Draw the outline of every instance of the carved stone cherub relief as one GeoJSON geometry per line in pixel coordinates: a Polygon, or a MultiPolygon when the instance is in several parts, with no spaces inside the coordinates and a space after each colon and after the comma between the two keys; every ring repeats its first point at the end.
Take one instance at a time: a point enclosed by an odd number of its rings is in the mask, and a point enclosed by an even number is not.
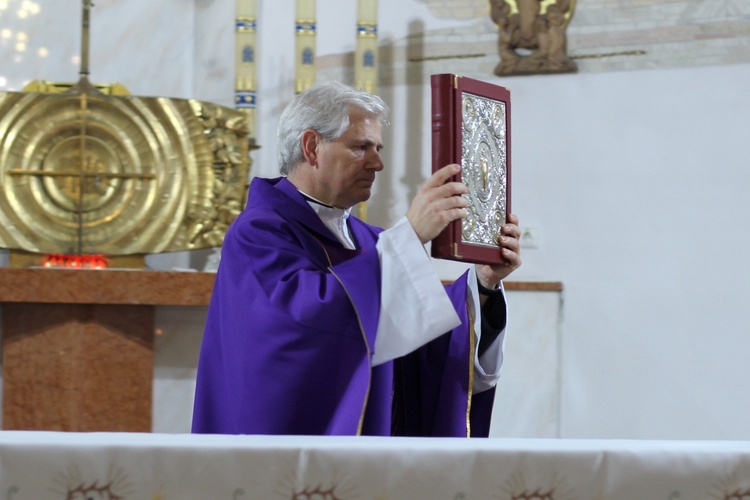
{"type": "Polygon", "coordinates": [[[495,68],[494,73],[499,76],[552,73],[564,73],[577,71],[577,64],[568,57],[565,29],[573,8],[573,0],[557,0],[550,2],[543,2],[539,0],[489,0],[491,8],[490,15],[493,21],[497,24],[499,33],[498,45],[501,62],[495,68]],[[542,8],[542,3],[546,4],[546,9],[542,8]]]}

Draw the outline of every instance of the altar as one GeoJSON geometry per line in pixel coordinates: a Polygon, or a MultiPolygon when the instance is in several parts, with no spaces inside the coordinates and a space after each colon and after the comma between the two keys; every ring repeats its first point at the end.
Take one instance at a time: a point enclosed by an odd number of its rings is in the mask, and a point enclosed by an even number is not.
{"type": "Polygon", "coordinates": [[[152,430],[152,398],[154,365],[155,307],[164,305],[199,306],[208,304],[215,276],[210,273],[127,270],[20,269],[0,268],[0,302],[2,306],[3,388],[2,429],[81,431],[127,431],[148,432],[152,430]]]}
{"type": "Polygon", "coordinates": [[[0,433],[0,475],[3,494],[15,500],[50,498],[235,499],[478,499],[635,500],[654,499],[742,499],[750,497],[750,443],[735,441],[681,441],[424,438],[176,435],[128,433],[70,433],[11,431],[0,433]]]}
{"type": "MultiPolygon", "coordinates": [[[[190,431],[196,367],[205,316],[215,277],[214,273],[179,271],[23,269],[0,267],[0,297],[3,352],[2,403],[2,427],[6,430],[34,430],[84,432],[104,431],[182,433],[190,431]]],[[[509,282],[505,283],[512,315],[506,349],[508,353],[496,398],[491,435],[506,437],[554,437],[558,436],[559,360],[559,330],[562,285],[558,282],[509,282]]]]}

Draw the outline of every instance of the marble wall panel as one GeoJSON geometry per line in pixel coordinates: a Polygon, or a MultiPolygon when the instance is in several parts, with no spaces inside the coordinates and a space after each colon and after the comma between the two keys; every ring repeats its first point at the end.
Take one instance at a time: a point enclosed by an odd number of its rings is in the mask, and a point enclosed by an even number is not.
{"type": "MultiPolygon", "coordinates": [[[[158,2],[102,0],[95,3],[90,12],[89,79],[96,83],[120,83],[136,95],[149,96],[192,97],[194,4],[183,0],[167,0],[158,2]]],[[[42,79],[50,81],[73,82],[78,80],[81,67],[82,13],[82,2],[73,0],[57,2],[32,2],[39,8],[22,16],[20,8],[27,3],[19,0],[8,0],[6,9],[0,11],[0,60],[4,61],[0,69],[0,90],[20,90],[29,80],[42,79]]]]}
{"type": "Polygon", "coordinates": [[[560,332],[562,292],[512,291],[507,294],[510,313],[505,350],[505,361],[497,387],[490,433],[490,437],[525,438],[560,438],[559,413],[560,383],[560,351],[561,345],[560,332]]]}

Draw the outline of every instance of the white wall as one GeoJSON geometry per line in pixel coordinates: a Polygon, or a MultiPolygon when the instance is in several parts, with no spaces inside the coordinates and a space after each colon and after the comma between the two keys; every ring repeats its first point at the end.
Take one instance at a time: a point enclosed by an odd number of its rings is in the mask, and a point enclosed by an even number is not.
{"type": "MultiPolygon", "coordinates": [[[[408,197],[429,172],[429,99],[426,76],[431,72],[456,72],[502,84],[512,90],[513,206],[523,225],[536,227],[542,240],[539,249],[527,249],[515,280],[560,280],[565,285],[561,342],[560,436],[574,438],[750,439],[745,389],[750,383],[745,358],[750,349],[748,308],[744,305],[749,272],[746,265],[750,167],[747,137],[750,132],[750,63],[608,72],[583,71],[575,75],[496,78],[490,72],[497,57],[441,61],[431,64],[410,63],[399,54],[413,49],[415,29],[432,33],[488,27],[486,20],[437,19],[421,0],[380,0],[382,48],[392,54],[380,92],[394,109],[392,127],[386,132],[388,168],[381,175],[370,211],[371,221],[388,225],[406,210],[408,197]]],[[[232,32],[233,2],[213,0],[123,1],[98,0],[93,15],[92,81],[119,81],[136,94],[193,97],[231,105],[233,50],[232,32]]],[[[275,175],[274,129],[279,112],[292,93],[293,0],[261,2],[259,139],[262,149],[254,154],[253,175],[275,175]]],[[[0,65],[0,77],[7,77],[6,89],[18,89],[22,79],[76,80],[77,70],[64,61],[78,51],[79,1],[68,0],[49,6],[27,24],[35,40],[47,38],[53,54],[40,62],[29,55],[24,62],[0,65]],[[46,23],[57,18],[69,23],[48,33],[46,23]]],[[[352,73],[342,62],[353,47],[353,1],[320,1],[320,78],[343,78],[352,73]]],[[[456,273],[456,266],[439,267],[446,278],[456,273]]],[[[10,49],[1,45],[3,62],[10,49]]],[[[169,257],[157,260],[168,268],[169,257]]]]}
{"type": "Polygon", "coordinates": [[[544,239],[540,248],[526,252],[526,266],[516,277],[560,279],[564,284],[562,435],[566,437],[695,438],[747,439],[750,435],[743,395],[749,377],[743,361],[750,348],[748,336],[747,266],[750,160],[746,138],[750,131],[749,64],[686,69],[641,71],[524,79],[514,83],[514,116],[515,208],[524,223],[540,228],[544,239]]]}

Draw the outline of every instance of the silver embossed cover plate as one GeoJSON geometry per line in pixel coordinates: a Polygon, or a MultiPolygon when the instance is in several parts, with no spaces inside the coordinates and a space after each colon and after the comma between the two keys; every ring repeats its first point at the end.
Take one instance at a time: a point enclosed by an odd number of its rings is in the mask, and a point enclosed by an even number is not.
{"type": "Polygon", "coordinates": [[[507,176],[507,144],[506,103],[462,91],[462,179],[469,189],[469,194],[465,195],[469,202],[468,213],[462,224],[461,242],[465,243],[496,248],[501,226],[505,223],[507,212],[506,200],[507,176]]]}

